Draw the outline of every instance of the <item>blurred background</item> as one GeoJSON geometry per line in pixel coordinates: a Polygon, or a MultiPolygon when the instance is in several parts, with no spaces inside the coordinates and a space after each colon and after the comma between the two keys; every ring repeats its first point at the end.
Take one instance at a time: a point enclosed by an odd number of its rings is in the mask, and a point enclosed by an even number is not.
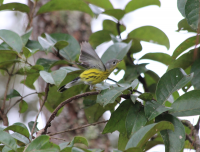
{"type": "MultiPolygon", "coordinates": [[[[161,63],[154,61],[146,60],[138,61],[138,59],[148,52],[163,52],[171,55],[177,46],[187,38],[195,35],[195,33],[189,33],[185,31],[177,32],[178,28],[178,23],[183,17],[177,9],[177,0],[160,0],[161,4],[161,7],[155,6],[148,6],[125,15],[120,22],[126,26],[126,30],[122,34],[122,39],[125,39],[130,31],[141,26],[150,25],[154,26],[162,30],[168,37],[170,41],[170,50],[163,46],[145,42],[141,42],[143,49],[140,53],[134,54],[135,64],[142,63],[148,63],[147,68],[156,72],[160,77],[167,71],[167,66],[161,63]]],[[[37,17],[33,21],[33,28],[32,39],[36,41],[38,36],[45,32],[50,33],[58,32],[71,34],[80,42],[88,40],[91,33],[98,31],[103,29],[102,24],[103,20],[107,19],[116,20],[108,15],[101,14],[95,18],[91,18],[88,14],[76,11],[58,11],[60,12],[55,12],[43,14],[37,17]]],[[[91,148],[101,148],[109,151],[118,146],[117,145],[118,133],[116,132],[105,135],[100,135],[104,125],[100,125],[96,126],[92,126],[82,130],[78,130],[71,132],[58,135],[60,137],[70,140],[76,135],[84,135],[90,142],[89,144],[91,148]]],[[[55,132],[69,128],[73,128],[88,123],[84,115],[84,111],[81,105],[82,100],[66,105],[65,108],[58,118],[54,119],[50,131],[55,132]]],[[[24,34],[27,26],[27,14],[16,11],[0,11],[0,29],[7,29],[12,30],[20,35],[24,34]]],[[[9,121],[9,125],[10,125],[16,122],[23,122],[27,123],[35,120],[35,116],[40,106],[38,96],[36,95],[31,95],[26,98],[26,100],[30,105],[28,110],[25,114],[17,115],[16,114],[19,109],[18,106],[8,113],[9,121]]],[[[21,76],[14,76],[9,87],[14,88],[23,96],[34,91],[19,83],[19,82],[25,78],[21,76]]],[[[46,118],[49,118],[50,113],[45,107],[39,117],[38,129],[41,129],[45,126],[46,118]]],[[[96,51],[100,57],[103,53],[113,43],[112,41],[105,43],[99,45],[96,49],[96,51]]],[[[117,8],[123,9],[130,0],[110,0],[114,7],[117,8]]],[[[47,55],[40,52],[30,59],[30,63],[35,63],[39,57],[57,59],[52,55],[47,55]]],[[[38,92],[44,90],[45,84],[41,79],[34,84],[38,92]]],[[[32,2],[25,0],[4,0],[4,3],[17,2],[26,4],[32,7],[32,2]]],[[[117,81],[123,77],[124,72],[120,71],[116,76],[113,72],[109,77],[117,81]]],[[[164,151],[164,146],[156,146],[147,152],[160,151],[164,151]]],[[[5,78],[2,73],[0,76],[0,86],[6,86],[5,78]]],[[[190,120],[192,124],[196,124],[198,117],[192,117],[181,118],[190,120]]],[[[108,120],[110,116],[110,112],[105,112],[102,119],[108,120]]],[[[2,98],[6,87],[0,87],[0,95],[2,98]]],[[[42,0],[38,2],[38,7],[47,2],[47,0],[42,0]]],[[[19,98],[11,98],[13,99],[6,104],[10,104],[19,98]]],[[[139,85],[139,91],[144,92],[142,87],[139,85]]],[[[61,141],[53,140],[53,142],[59,143],[61,141]]],[[[60,68],[55,66],[53,70],[60,68]]],[[[188,149],[183,151],[193,151],[188,149]]],[[[183,93],[179,90],[180,95],[183,93]]],[[[111,83],[113,82],[107,81],[107,82],[111,83]]]]}

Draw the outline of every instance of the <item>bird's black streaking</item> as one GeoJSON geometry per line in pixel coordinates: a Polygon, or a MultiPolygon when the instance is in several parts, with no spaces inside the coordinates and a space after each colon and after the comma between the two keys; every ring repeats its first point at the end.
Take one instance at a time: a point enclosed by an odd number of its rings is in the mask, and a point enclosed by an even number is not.
{"type": "Polygon", "coordinates": [[[58,89],[58,92],[63,92],[69,88],[66,88],[64,87],[70,83],[72,84],[75,83],[78,79],[79,81],[80,77],[78,77],[76,78],[70,82],[68,84],[64,85],[58,89]]]}

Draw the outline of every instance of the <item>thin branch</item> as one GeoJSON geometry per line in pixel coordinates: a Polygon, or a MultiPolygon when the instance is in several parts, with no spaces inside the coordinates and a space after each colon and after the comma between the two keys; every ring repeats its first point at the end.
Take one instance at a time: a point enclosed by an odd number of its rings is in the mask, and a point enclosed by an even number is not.
{"type": "MultiPolygon", "coordinates": [[[[8,79],[5,92],[4,94],[4,98],[2,108],[1,106],[1,110],[4,114],[6,100],[8,90],[10,79],[11,81],[11,75],[10,76],[9,74],[8,79]]],[[[14,64],[11,70],[10,74],[14,73],[13,72],[15,67],[15,64],[14,64]]]]}
{"type": "Polygon", "coordinates": [[[96,95],[100,93],[98,92],[88,92],[74,96],[59,104],[55,110],[53,112],[48,120],[44,129],[43,135],[44,134],[46,134],[48,126],[49,128],[51,124],[51,122],[55,117],[57,113],[59,110],[60,109],[66,104],[72,102],[74,100],[78,99],[82,97],[90,96],[91,95],[96,95]]]}
{"type": "Polygon", "coordinates": [[[197,123],[195,126],[194,126],[196,130],[199,130],[200,126],[200,115],[197,123]]]}
{"type": "Polygon", "coordinates": [[[9,107],[6,113],[7,114],[11,108],[12,108],[19,102],[28,96],[34,94],[39,94],[37,92],[33,92],[33,93],[28,94],[23,97],[22,97],[15,102],[14,104],[9,107]]]}
{"type": "Polygon", "coordinates": [[[32,137],[34,130],[36,126],[37,120],[40,113],[47,99],[48,94],[49,90],[49,83],[47,83],[45,90],[45,95],[42,105],[41,105],[36,117],[35,120],[33,127],[31,131],[31,137],[32,137]]]}
{"type": "Polygon", "coordinates": [[[70,129],[63,131],[50,134],[47,135],[51,136],[59,134],[68,132],[81,129],[91,126],[95,126],[95,125],[103,123],[107,123],[109,121],[107,120],[103,121],[97,122],[91,124],[87,124],[82,126],[70,129]]]}
{"type": "Polygon", "coordinates": [[[121,40],[121,36],[120,25],[121,25],[118,20],[116,27],[117,25],[117,31],[120,38],[121,40]]]}
{"type": "Polygon", "coordinates": [[[68,141],[62,138],[50,137],[50,139],[55,139],[59,140],[68,141]]]}
{"type": "Polygon", "coordinates": [[[33,18],[37,15],[34,15],[37,4],[37,1],[35,1],[34,4],[32,11],[31,10],[30,14],[28,14],[29,23],[26,29],[26,32],[32,25],[33,18]]]}
{"type": "Polygon", "coordinates": [[[186,140],[188,140],[193,146],[194,142],[191,136],[187,134],[186,135],[186,140]]]}

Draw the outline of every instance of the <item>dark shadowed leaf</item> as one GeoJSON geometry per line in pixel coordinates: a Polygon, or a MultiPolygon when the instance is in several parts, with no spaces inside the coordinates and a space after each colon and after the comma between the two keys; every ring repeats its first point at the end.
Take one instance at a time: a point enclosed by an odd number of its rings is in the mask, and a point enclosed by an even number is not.
{"type": "Polygon", "coordinates": [[[173,102],[171,106],[173,109],[170,110],[169,113],[175,116],[186,116],[199,115],[200,113],[200,106],[199,102],[200,94],[200,90],[194,90],[189,92],[188,92],[179,97],[178,99],[173,102]]]}
{"type": "Polygon", "coordinates": [[[2,29],[1,31],[0,29],[0,39],[1,39],[9,45],[13,50],[18,52],[18,53],[22,51],[23,44],[22,40],[20,36],[14,32],[9,30],[2,29]]]}
{"type": "Polygon", "coordinates": [[[68,44],[68,42],[66,41],[62,41],[64,40],[56,42],[56,44],[54,44],[55,48],[58,48],[56,49],[60,50],[67,46],[68,44]]]}
{"type": "Polygon", "coordinates": [[[19,113],[23,113],[27,111],[28,107],[27,101],[26,103],[23,99],[19,104],[19,113]]]}
{"type": "Polygon", "coordinates": [[[174,131],[172,130],[163,130],[160,132],[164,142],[165,146],[165,152],[173,152],[177,151],[178,152],[182,150],[184,146],[185,138],[185,130],[183,124],[175,117],[169,114],[164,114],[166,115],[160,115],[160,116],[156,118],[156,121],[160,123],[164,121],[169,121],[167,122],[174,126],[174,131]]]}
{"type": "Polygon", "coordinates": [[[9,126],[3,130],[6,130],[4,131],[9,130],[13,130],[11,131],[16,132],[20,134],[25,136],[25,137],[29,138],[30,134],[29,136],[29,132],[27,128],[24,124],[20,123],[14,123],[13,125],[9,126]]]}
{"type": "MultiPolygon", "coordinates": [[[[183,20],[179,21],[178,25],[178,29],[177,32],[184,30],[187,30],[189,32],[197,32],[191,28],[186,19],[181,19],[183,20]]],[[[179,0],[182,1],[184,0],[179,0]]]]}
{"type": "Polygon", "coordinates": [[[199,21],[199,1],[193,0],[187,0],[185,6],[185,15],[189,25],[195,30],[197,30],[199,21]]]}
{"type": "Polygon", "coordinates": [[[162,121],[158,123],[155,123],[148,125],[144,127],[139,130],[131,137],[126,146],[126,150],[127,149],[134,147],[141,147],[155,134],[162,130],[171,129],[169,130],[174,130],[174,127],[172,123],[166,121],[162,121]]]}
{"type": "Polygon", "coordinates": [[[99,0],[101,1],[93,0],[83,0],[89,3],[93,4],[99,7],[106,9],[112,9],[113,7],[110,1],[108,0],[99,0]]]}
{"type": "Polygon", "coordinates": [[[0,11],[5,10],[14,11],[18,11],[22,12],[29,13],[30,9],[27,5],[20,3],[5,3],[7,4],[0,5],[0,11]]]}
{"type": "Polygon", "coordinates": [[[0,131],[0,135],[1,139],[0,137],[0,142],[10,148],[16,151],[17,149],[17,145],[15,140],[11,135],[4,131],[0,131]]]}
{"type": "Polygon", "coordinates": [[[153,95],[151,93],[147,92],[146,92],[142,94],[137,97],[145,101],[151,101],[153,99],[153,95]]]}
{"type": "Polygon", "coordinates": [[[191,68],[191,73],[194,73],[194,76],[191,82],[191,83],[194,87],[196,89],[200,89],[200,78],[199,80],[200,76],[200,67],[199,69],[200,65],[200,59],[199,59],[195,61],[191,68]]]}
{"type": "Polygon", "coordinates": [[[9,68],[9,67],[15,63],[20,62],[20,60],[16,59],[14,60],[10,60],[2,62],[0,62],[0,69],[4,70],[9,68]]]}
{"type": "Polygon", "coordinates": [[[144,0],[136,1],[137,0],[133,0],[131,1],[127,4],[125,9],[126,13],[128,13],[137,9],[150,5],[155,5],[160,6],[160,1],[158,0],[146,0],[148,1],[144,0]]]}
{"type": "Polygon", "coordinates": [[[182,15],[184,18],[185,16],[185,7],[187,0],[177,0],[177,3],[178,9],[182,15]]]}
{"type": "Polygon", "coordinates": [[[192,80],[193,76],[193,74],[187,75],[183,69],[177,68],[175,69],[173,69],[164,74],[159,81],[156,90],[156,97],[159,104],[164,104],[167,99],[168,99],[171,94],[184,86],[190,81],[192,80]]]}
{"type": "Polygon", "coordinates": [[[32,50],[37,50],[44,51],[42,47],[38,41],[30,40],[28,40],[27,44],[26,42],[26,47],[31,49],[32,50]]]}
{"type": "Polygon", "coordinates": [[[113,33],[107,30],[100,30],[102,31],[98,31],[96,32],[91,34],[89,40],[89,42],[93,48],[95,48],[99,45],[103,43],[111,40],[110,34],[111,34],[113,33]]]}
{"type": "Polygon", "coordinates": [[[108,14],[106,15],[112,16],[116,18],[118,20],[122,19],[125,14],[125,11],[120,9],[108,9],[110,10],[106,10],[102,13],[104,14],[108,14]]]}
{"type": "Polygon", "coordinates": [[[132,44],[132,41],[128,43],[128,44],[120,42],[119,43],[115,43],[107,49],[104,53],[101,58],[104,63],[106,63],[108,60],[113,59],[118,59],[122,60],[124,57],[128,52],[132,44]]]}
{"type": "Polygon", "coordinates": [[[21,96],[18,91],[17,91],[14,89],[12,89],[9,94],[8,94],[6,98],[7,100],[14,97],[18,97],[21,96]]]}
{"type": "MultiPolygon", "coordinates": [[[[116,30],[118,29],[113,27],[117,27],[117,23],[111,20],[104,20],[103,23],[103,30],[106,30],[112,32],[112,34],[116,35],[114,36],[119,35],[118,31],[116,30]]],[[[126,27],[122,25],[120,25],[120,32],[123,33],[121,32],[125,31],[126,27]]]]}
{"type": "Polygon", "coordinates": [[[153,100],[146,102],[144,109],[145,111],[145,115],[149,121],[153,119],[160,114],[173,108],[166,107],[162,105],[161,105],[157,102],[153,100]]]}
{"type": "Polygon", "coordinates": [[[52,0],[48,2],[41,7],[40,8],[37,13],[37,15],[44,13],[55,11],[68,10],[75,10],[84,12],[90,14],[92,17],[93,15],[93,13],[90,8],[86,3],[81,0],[72,0],[74,1],[68,0],[64,0],[60,1],[54,0],[52,0]]]}
{"type": "Polygon", "coordinates": [[[123,42],[127,43],[130,42],[132,39],[132,45],[129,51],[131,54],[134,53],[140,52],[142,50],[142,46],[140,42],[141,41],[134,38],[128,38],[122,41],[123,42]]]}
{"type": "Polygon", "coordinates": [[[51,68],[56,65],[63,65],[68,64],[68,62],[64,60],[54,60],[42,58],[39,58],[36,63],[36,65],[40,65],[44,67],[44,71],[49,71],[50,69],[51,68]]]}
{"type": "Polygon", "coordinates": [[[154,43],[166,46],[168,50],[170,46],[168,37],[166,35],[164,32],[157,28],[152,26],[142,26],[144,27],[140,27],[136,29],[135,29],[129,33],[129,38],[134,38],[144,41],[152,43],[154,43]]]}
{"type": "MultiPolygon", "coordinates": [[[[196,36],[192,37],[191,37],[182,42],[174,51],[172,57],[172,59],[176,59],[178,56],[189,48],[193,46],[195,46],[196,42],[196,36]]],[[[200,39],[199,42],[200,44],[200,39]]]]}
{"type": "Polygon", "coordinates": [[[153,84],[158,82],[160,78],[156,73],[150,70],[149,70],[145,72],[145,80],[147,84],[147,86],[149,86],[153,84]]]}
{"type": "MultiPolygon", "coordinates": [[[[28,126],[31,133],[34,123],[34,121],[30,121],[28,124],[28,126]]],[[[38,131],[40,130],[37,128],[38,121],[37,123],[36,121],[36,126],[35,126],[33,134],[34,133],[38,131]]]]}
{"type": "Polygon", "coordinates": [[[158,52],[154,53],[148,53],[141,57],[140,60],[143,59],[148,59],[160,62],[166,65],[169,65],[171,61],[171,56],[167,54],[163,53],[159,53],[158,52]]]}

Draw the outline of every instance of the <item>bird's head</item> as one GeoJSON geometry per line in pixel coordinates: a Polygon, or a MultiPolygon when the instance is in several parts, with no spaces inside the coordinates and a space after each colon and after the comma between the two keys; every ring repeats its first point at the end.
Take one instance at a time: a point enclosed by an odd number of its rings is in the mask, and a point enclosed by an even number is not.
{"type": "Polygon", "coordinates": [[[105,63],[106,70],[109,72],[112,72],[122,60],[116,59],[112,59],[108,61],[105,63]]]}

